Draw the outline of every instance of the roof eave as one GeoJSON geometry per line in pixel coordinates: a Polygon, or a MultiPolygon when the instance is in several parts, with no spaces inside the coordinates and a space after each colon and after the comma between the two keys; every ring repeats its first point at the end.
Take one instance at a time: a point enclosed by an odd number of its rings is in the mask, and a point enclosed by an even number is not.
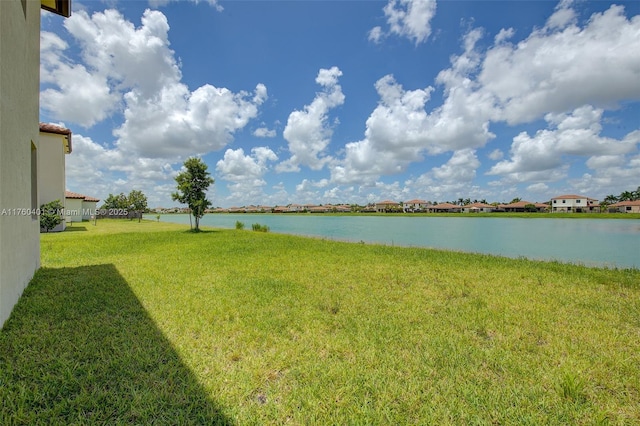
{"type": "Polygon", "coordinates": [[[71,16],[71,0],[41,0],[41,8],[48,11],[67,18],[71,16]]]}

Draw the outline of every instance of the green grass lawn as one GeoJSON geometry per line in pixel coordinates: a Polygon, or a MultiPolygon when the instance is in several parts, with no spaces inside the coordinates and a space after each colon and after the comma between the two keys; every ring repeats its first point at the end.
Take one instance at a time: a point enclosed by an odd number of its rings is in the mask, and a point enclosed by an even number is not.
{"type": "Polygon", "coordinates": [[[37,273],[0,334],[0,424],[405,424],[640,424],[640,270],[614,270],[422,249],[345,243],[260,232],[210,229],[194,235],[182,224],[102,220],[94,224],[75,224],[68,232],[42,235],[42,269],[37,273]]]}

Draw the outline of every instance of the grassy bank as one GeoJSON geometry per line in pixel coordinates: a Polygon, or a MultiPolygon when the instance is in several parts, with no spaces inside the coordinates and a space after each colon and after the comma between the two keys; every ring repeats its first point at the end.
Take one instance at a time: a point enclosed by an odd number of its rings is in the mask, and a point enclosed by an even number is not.
{"type": "Polygon", "coordinates": [[[0,424],[62,423],[261,424],[638,424],[640,415],[640,271],[604,269],[429,250],[344,243],[243,230],[211,230],[194,235],[178,224],[100,220],[97,227],[87,223],[73,225],[80,230],[42,236],[42,266],[0,334],[0,424]]]}

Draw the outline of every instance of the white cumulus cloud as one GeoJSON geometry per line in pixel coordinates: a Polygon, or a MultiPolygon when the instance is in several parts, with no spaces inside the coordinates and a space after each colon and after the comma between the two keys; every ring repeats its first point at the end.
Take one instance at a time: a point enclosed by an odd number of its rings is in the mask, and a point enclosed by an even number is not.
{"type": "Polygon", "coordinates": [[[64,57],[69,45],[57,35],[44,31],[41,34],[41,81],[49,86],[42,91],[40,95],[41,107],[49,111],[54,119],[73,122],[85,127],[89,127],[104,119],[117,108],[121,96],[109,86],[109,73],[92,71],[83,65],[70,63],[64,57]]]}
{"type": "Polygon", "coordinates": [[[274,129],[269,129],[266,127],[261,127],[254,130],[253,134],[257,137],[272,138],[276,136],[276,130],[274,129]]]}
{"type": "Polygon", "coordinates": [[[149,0],[149,6],[156,8],[160,7],[165,6],[171,2],[179,1],[182,2],[189,1],[197,5],[202,1],[206,2],[216,9],[219,13],[225,9],[220,5],[218,0],[149,0]]]}
{"type": "Polygon", "coordinates": [[[267,184],[263,177],[269,170],[269,162],[278,161],[277,155],[268,147],[256,147],[251,149],[250,155],[245,155],[244,150],[241,148],[235,150],[227,149],[222,159],[217,162],[216,166],[216,170],[220,175],[222,179],[231,182],[228,186],[231,193],[230,199],[236,204],[249,200],[256,199],[263,195],[263,187],[267,184]]]}
{"type": "MultiPolygon", "coordinates": [[[[431,21],[436,12],[436,0],[390,0],[383,9],[387,21],[388,29],[388,33],[408,38],[416,43],[416,45],[426,41],[432,32],[431,25],[431,21]]],[[[369,40],[379,43],[386,34],[381,26],[375,26],[369,33],[369,40]]]]}
{"type": "Polygon", "coordinates": [[[137,28],[117,10],[107,10],[89,15],[81,9],[65,22],[66,31],[81,45],[82,64],[74,64],[64,57],[65,43],[45,34],[45,47],[53,48],[55,55],[49,49],[43,66],[48,77],[43,81],[52,85],[41,93],[43,108],[57,115],[59,119],[90,126],[106,118],[117,104],[123,108],[124,122],[114,130],[117,148],[133,155],[151,158],[170,158],[177,159],[221,149],[233,139],[233,134],[258,115],[258,107],[267,99],[267,88],[262,84],[257,84],[253,92],[242,91],[235,93],[227,89],[207,84],[192,91],[181,81],[182,75],[169,41],[169,25],[165,15],[156,10],[146,10],[141,19],[141,25],[137,28]]]}
{"type": "Polygon", "coordinates": [[[640,95],[640,23],[640,15],[627,20],[622,6],[612,5],[606,12],[594,14],[582,28],[576,24],[573,11],[566,4],[554,13],[544,28],[533,31],[527,38],[516,44],[502,43],[490,48],[486,53],[478,80],[484,90],[494,96],[501,111],[500,118],[511,124],[523,123],[534,120],[550,112],[562,113],[587,104],[602,108],[611,106],[626,99],[638,99],[640,95]]]}
{"type": "Polygon", "coordinates": [[[150,203],[155,203],[160,200],[170,198],[170,193],[175,190],[175,183],[173,179],[177,172],[167,160],[138,157],[134,158],[123,154],[120,150],[106,147],[79,133],[74,133],[73,138],[73,152],[65,158],[66,179],[67,189],[103,199],[110,193],[116,194],[122,192],[127,193],[132,189],[138,189],[147,194],[150,203]]]}
{"type": "Polygon", "coordinates": [[[282,172],[289,171],[298,171],[301,164],[316,170],[321,169],[329,159],[324,153],[331,140],[332,130],[328,115],[330,110],[344,103],[345,98],[338,80],[342,73],[339,68],[335,66],[329,69],[320,69],[315,81],[324,89],[316,95],[311,104],[305,106],[303,110],[293,111],[289,116],[283,135],[288,144],[291,157],[279,165],[277,170],[282,172]]]}
{"type": "MultiPolygon", "coordinates": [[[[489,170],[488,175],[509,175],[520,176],[519,180],[534,176],[538,178],[548,172],[551,180],[558,177],[558,170],[567,170],[567,156],[596,157],[600,156],[623,155],[634,151],[640,139],[640,131],[630,132],[622,141],[601,136],[601,121],[603,110],[587,105],[576,109],[571,114],[556,114],[550,113],[544,116],[550,128],[537,131],[535,135],[531,136],[525,131],[514,137],[510,152],[511,158],[497,163],[489,170]]],[[[596,159],[592,164],[598,163],[596,159]]]]}

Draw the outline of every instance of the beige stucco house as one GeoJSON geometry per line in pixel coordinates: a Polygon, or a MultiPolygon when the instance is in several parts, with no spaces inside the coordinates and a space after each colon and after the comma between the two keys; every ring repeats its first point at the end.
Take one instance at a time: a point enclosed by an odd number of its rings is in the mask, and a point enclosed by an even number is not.
{"type": "Polygon", "coordinates": [[[636,200],[634,201],[623,201],[613,204],[609,205],[609,210],[614,212],[629,213],[640,213],[640,200],[636,200]]]}
{"type": "MultiPolygon", "coordinates": [[[[65,155],[71,153],[72,149],[72,133],[69,129],[56,125],[45,123],[40,123],[39,148],[38,179],[38,191],[39,205],[58,200],[65,208],[65,155]]],[[[50,231],[55,232],[63,231],[67,226],[64,215],[62,223],[50,231]]]]}
{"type": "Polygon", "coordinates": [[[543,212],[549,210],[549,205],[542,203],[535,203],[528,201],[519,201],[514,203],[506,204],[499,204],[498,208],[507,212],[526,212],[529,205],[530,206],[534,206],[537,212],[543,212]]]}
{"type": "Polygon", "coordinates": [[[473,203],[463,206],[462,211],[464,213],[489,213],[495,211],[496,207],[492,205],[480,202],[473,203]]]}
{"type": "Polygon", "coordinates": [[[458,213],[461,211],[462,207],[451,203],[443,202],[445,203],[441,203],[434,205],[429,206],[428,211],[432,213],[458,213]]]}
{"type": "Polygon", "coordinates": [[[380,213],[400,211],[401,207],[400,203],[393,201],[388,200],[384,200],[384,201],[377,202],[375,205],[375,211],[380,213]]]}
{"type": "Polygon", "coordinates": [[[42,8],[67,17],[70,13],[70,0],[0,0],[0,327],[4,324],[22,293],[40,264],[39,223],[37,212],[39,200],[38,191],[38,162],[45,160],[40,154],[39,127],[39,100],[40,16],[42,8]]]}
{"type": "Polygon", "coordinates": [[[569,194],[567,195],[562,195],[551,199],[551,211],[554,212],[599,212],[600,208],[597,200],[585,196],[569,194]]]}

